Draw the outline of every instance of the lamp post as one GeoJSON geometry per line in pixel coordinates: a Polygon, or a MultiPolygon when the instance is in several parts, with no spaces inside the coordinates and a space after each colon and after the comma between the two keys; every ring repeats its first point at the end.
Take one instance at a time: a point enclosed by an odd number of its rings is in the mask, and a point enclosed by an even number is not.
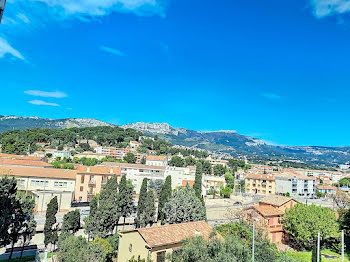
{"type": "Polygon", "coordinates": [[[255,258],[254,251],[255,253],[255,222],[259,221],[257,220],[259,219],[255,218],[253,220],[253,231],[252,246],[252,262],[254,262],[255,258]]]}
{"type": "Polygon", "coordinates": [[[6,0],[0,0],[0,22],[1,24],[2,16],[4,11],[6,0]]]}

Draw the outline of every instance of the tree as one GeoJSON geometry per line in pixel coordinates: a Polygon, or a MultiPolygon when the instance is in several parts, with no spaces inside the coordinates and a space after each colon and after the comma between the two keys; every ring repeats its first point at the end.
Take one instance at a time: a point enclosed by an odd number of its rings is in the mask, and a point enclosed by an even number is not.
{"type": "Polygon", "coordinates": [[[165,182],[162,187],[159,196],[158,213],[157,220],[164,224],[165,218],[164,210],[163,210],[166,203],[168,202],[172,195],[172,190],[171,179],[171,175],[167,176],[165,182]]]}
{"type": "Polygon", "coordinates": [[[137,158],[136,157],[133,153],[129,152],[124,156],[124,160],[128,163],[136,163],[137,158]]]}
{"type": "Polygon", "coordinates": [[[314,246],[313,244],[312,253],[312,262],[321,262],[322,260],[321,250],[320,249],[319,256],[319,260],[317,260],[317,242],[316,240],[314,246]]]}
{"type": "Polygon", "coordinates": [[[134,211],[134,201],[133,197],[134,189],[132,184],[131,183],[127,183],[126,175],[124,174],[121,179],[120,183],[119,184],[119,201],[120,213],[121,215],[124,219],[124,226],[125,224],[126,217],[129,217],[134,211]]]}
{"type": "Polygon", "coordinates": [[[0,211],[1,209],[0,216],[0,246],[5,246],[10,243],[9,234],[9,228],[11,224],[11,219],[17,204],[16,202],[17,184],[16,180],[14,178],[10,178],[6,176],[0,178],[0,211]]]}
{"type": "Polygon", "coordinates": [[[141,227],[139,226],[145,224],[145,223],[146,222],[141,220],[144,215],[142,214],[144,213],[146,208],[147,190],[147,182],[148,182],[147,178],[144,178],[140,189],[138,204],[137,209],[137,216],[135,220],[135,224],[136,228],[137,228],[141,227]]]}
{"type": "Polygon", "coordinates": [[[196,195],[195,191],[188,184],[186,187],[182,188],[175,192],[172,198],[166,203],[164,207],[165,221],[170,224],[187,222],[194,221],[206,220],[206,212],[205,207],[200,199],[196,195]]]}
{"type": "Polygon", "coordinates": [[[283,219],[283,226],[285,229],[286,233],[288,233],[291,240],[290,242],[297,248],[302,248],[311,249],[313,245],[314,241],[317,237],[318,232],[320,232],[322,240],[326,242],[327,240],[336,238],[335,239],[339,238],[339,225],[334,211],[324,207],[312,205],[306,206],[308,205],[299,204],[289,209],[286,213],[283,219]]]}
{"type": "Polygon", "coordinates": [[[213,169],[214,175],[219,176],[221,176],[225,174],[226,170],[226,169],[223,165],[219,164],[217,165],[215,165],[213,169]]]}
{"type": "Polygon", "coordinates": [[[229,188],[234,189],[235,185],[235,179],[234,175],[230,174],[232,173],[227,172],[224,177],[225,177],[226,184],[229,188]]]}
{"type": "Polygon", "coordinates": [[[142,157],[141,162],[141,164],[145,165],[146,163],[146,158],[144,157],[142,157]]]}
{"type": "Polygon", "coordinates": [[[163,186],[164,182],[164,180],[160,179],[150,179],[148,185],[148,189],[153,191],[158,195],[160,194],[162,186],[163,186]]]}
{"type": "Polygon", "coordinates": [[[155,220],[155,214],[156,212],[154,195],[153,191],[149,190],[148,190],[146,199],[145,212],[143,212],[143,216],[140,221],[144,221],[144,225],[143,223],[142,227],[146,227],[149,223],[150,226],[152,226],[155,220]]]}
{"type": "Polygon", "coordinates": [[[197,196],[197,197],[201,199],[202,197],[202,172],[203,174],[202,163],[200,162],[198,162],[196,166],[195,181],[193,185],[193,189],[194,189],[197,196]]]}
{"type": "Polygon", "coordinates": [[[63,218],[62,229],[60,231],[74,234],[75,233],[80,229],[80,213],[78,209],[73,210],[75,211],[71,211],[65,214],[63,218]]]}
{"type": "Polygon", "coordinates": [[[220,194],[225,198],[230,198],[230,196],[232,193],[232,189],[229,187],[224,187],[222,188],[221,189],[220,194]]]}
{"type": "Polygon", "coordinates": [[[171,166],[180,167],[184,167],[185,163],[184,159],[181,157],[176,155],[174,156],[173,156],[169,162],[170,167],[171,166]]]}
{"type": "Polygon", "coordinates": [[[350,178],[347,178],[345,177],[339,180],[339,186],[341,187],[345,186],[346,187],[350,187],[350,178]]]}
{"type": "Polygon", "coordinates": [[[189,156],[185,158],[185,165],[188,166],[192,166],[196,165],[196,160],[191,156],[189,156]]]}
{"type": "Polygon", "coordinates": [[[46,217],[44,228],[44,241],[45,247],[49,244],[55,244],[58,240],[57,227],[56,222],[56,216],[58,209],[57,195],[53,198],[52,198],[47,206],[46,217]]]}

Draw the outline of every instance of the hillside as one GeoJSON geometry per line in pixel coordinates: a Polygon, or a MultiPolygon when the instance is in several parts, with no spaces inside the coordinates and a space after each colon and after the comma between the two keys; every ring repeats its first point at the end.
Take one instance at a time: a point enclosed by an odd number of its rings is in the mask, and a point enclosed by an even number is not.
{"type": "MultiPolygon", "coordinates": [[[[121,127],[135,129],[146,134],[157,135],[161,138],[176,145],[202,149],[221,154],[231,155],[235,157],[244,156],[251,160],[267,159],[271,159],[275,160],[284,159],[296,161],[301,161],[309,164],[323,166],[335,166],[343,163],[350,162],[350,147],[294,146],[276,146],[267,144],[262,140],[242,135],[234,131],[226,130],[208,132],[198,131],[182,128],[175,128],[166,123],[147,123],[139,122],[121,126],[121,127]]],[[[22,130],[32,128],[41,128],[60,129],[72,127],[85,127],[108,126],[114,126],[109,123],[93,119],[72,118],[66,119],[47,119],[36,117],[0,116],[0,132],[13,129],[18,129],[22,130]]]]}
{"type": "Polygon", "coordinates": [[[268,145],[262,140],[239,134],[234,131],[226,130],[207,132],[198,131],[181,128],[174,128],[166,123],[147,123],[139,122],[132,124],[127,124],[122,127],[127,128],[132,128],[150,134],[156,134],[161,138],[174,144],[204,149],[220,153],[226,153],[235,157],[246,156],[250,159],[257,159],[261,158],[274,159],[286,159],[307,162],[305,163],[323,166],[333,166],[350,161],[350,147],[331,147],[309,146],[305,147],[299,146],[280,146],[268,145]]]}
{"type": "Polygon", "coordinates": [[[59,129],[75,127],[86,127],[107,126],[114,126],[109,123],[94,119],[77,118],[59,119],[48,119],[37,117],[31,117],[9,116],[4,116],[0,115],[0,132],[4,132],[4,131],[13,129],[17,129],[21,130],[35,128],[42,128],[59,129]]]}

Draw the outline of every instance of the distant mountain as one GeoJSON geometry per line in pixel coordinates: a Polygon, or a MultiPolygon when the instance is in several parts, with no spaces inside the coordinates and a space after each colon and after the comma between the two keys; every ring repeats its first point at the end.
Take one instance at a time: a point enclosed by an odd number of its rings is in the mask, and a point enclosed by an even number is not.
{"type": "MultiPolygon", "coordinates": [[[[303,162],[321,166],[334,166],[348,162],[350,162],[350,147],[332,147],[310,146],[282,146],[268,145],[265,141],[251,137],[242,135],[235,131],[225,130],[204,132],[181,128],[175,128],[166,123],[149,123],[139,122],[124,125],[121,127],[128,128],[132,128],[147,134],[156,135],[176,145],[202,149],[210,151],[219,154],[230,155],[235,157],[244,156],[250,159],[268,158],[271,159],[284,159],[303,162]]],[[[77,118],[59,119],[48,119],[37,117],[3,116],[0,115],[0,132],[13,129],[47,128],[58,129],[74,127],[115,126],[109,123],[94,119],[77,118]]]]}
{"type": "Polygon", "coordinates": [[[205,132],[192,130],[183,128],[174,128],[166,123],[147,123],[140,122],[136,123],[123,125],[124,128],[132,128],[150,134],[156,135],[174,144],[203,149],[219,153],[228,154],[236,157],[241,156],[247,156],[248,158],[255,159],[259,158],[282,159],[301,161],[309,164],[329,166],[333,166],[350,161],[350,147],[331,147],[309,146],[276,146],[267,144],[262,140],[239,134],[235,131],[226,130],[205,132]]]}
{"type": "Polygon", "coordinates": [[[85,127],[106,126],[114,126],[109,123],[94,119],[82,118],[55,119],[49,119],[37,117],[31,117],[9,116],[4,116],[0,115],[0,132],[3,132],[7,130],[16,129],[22,130],[26,129],[37,128],[47,128],[58,129],[74,127],[85,127]]]}

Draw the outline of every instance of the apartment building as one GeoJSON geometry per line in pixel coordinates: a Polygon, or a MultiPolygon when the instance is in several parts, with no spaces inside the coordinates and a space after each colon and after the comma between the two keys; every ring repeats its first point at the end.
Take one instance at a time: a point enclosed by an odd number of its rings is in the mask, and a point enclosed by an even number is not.
{"type": "Polygon", "coordinates": [[[320,193],[325,194],[333,194],[334,190],[334,187],[329,185],[320,185],[316,187],[318,188],[317,189],[320,193]]]}
{"type": "Polygon", "coordinates": [[[147,155],[146,156],[146,165],[155,166],[167,166],[168,162],[168,160],[166,156],[147,155]]]}
{"type": "Polygon", "coordinates": [[[129,143],[129,147],[133,149],[137,149],[143,144],[137,141],[130,141],[129,143]]]}
{"type": "Polygon", "coordinates": [[[275,194],[276,192],[276,188],[275,179],[273,175],[265,174],[248,174],[245,179],[245,190],[247,193],[258,194],[275,194]]]}
{"type": "Polygon", "coordinates": [[[317,178],[321,178],[321,177],[325,178],[326,177],[331,180],[332,185],[333,184],[336,183],[340,182],[339,181],[343,176],[343,174],[339,172],[332,171],[314,170],[295,170],[295,172],[308,176],[312,176],[317,178]]]}
{"type": "Polygon", "coordinates": [[[207,162],[208,160],[212,167],[214,167],[216,165],[220,165],[218,164],[225,166],[226,168],[228,164],[228,160],[220,159],[216,159],[209,156],[209,157],[206,158],[207,162]]]}
{"type": "Polygon", "coordinates": [[[36,205],[34,210],[37,212],[45,212],[48,204],[53,197],[57,196],[58,200],[58,207],[60,211],[67,211],[71,206],[75,188],[76,172],[75,170],[69,170],[59,169],[28,166],[0,166],[0,176],[6,175],[17,178],[18,184],[18,189],[26,192],[34,197],[36,205]]]}
{"type": "Polygon", "coordinates": [[[118,183],[121,178],[121,172],[120,168],[116,167],[87,166],[78,166],[76,173],[75,189],[75,193],[74,200],[77,202],[90,202],[92,198],[102,190],[104,184],[106,184],[108,180],[114,176],[117,176],[118,183]]]}
{"type": "Polygon", "coordinates": [[[91,151],[88,151],[84,152],[74,155],[74,158],[80,159],[83,158],[88,158],[100,160],[106,157],[106,155],[92,152],[91,151]]]}
{"type": "Polygon", "coordinates": [[[286,194],[288,193],[293,196],[311,196],[315,195],[316,191],[316,181],[314,177],[303,175],[296,173],[286,173],[284,174],[279,174],[275,176],[276,192],[276,194],[286,194]]]}

